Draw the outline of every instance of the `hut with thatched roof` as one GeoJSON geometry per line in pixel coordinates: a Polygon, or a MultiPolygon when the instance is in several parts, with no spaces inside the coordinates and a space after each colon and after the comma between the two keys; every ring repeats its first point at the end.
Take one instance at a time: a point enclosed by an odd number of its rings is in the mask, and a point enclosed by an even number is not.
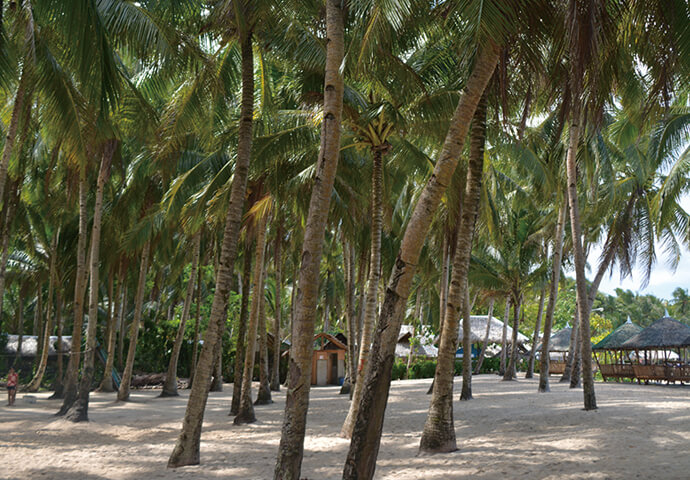
{"type": "Polygon", "coordinates": [[[629,356],[629,352],[622,349],[622,345],[628,340],[642,331],[642,327],[635,324],[628,317],[627,321],[621,325],[593,346],[593,352],[600,371],[605,382],[610,378],[618,380],[622,378],[635,378],[632,362],[629,356]]]}
{"type": "Polygon", "coordinates": [[[433,339],[419,328],[409,325],[402,325],[398,340],[396,344],[395,354],[396,358],[403,358],[408,359],[411,352],[413,357],[436,358],[438,355],[438,348],[433,345],[433,339]]]}
{"type": "MultiPolygon", "coordinates": [[[[488,319],[488,315],[470,315],[471,339],[471,343],[483,343],[485,337],[488,319]]],[[[489,332],[488,343],[502,343],[503,322],[492,315],[490,322],[490,328],[489,332]]],[[[519,346],[529,341],[528,337],[518,332],[517,341],[519,346]]],[[[507,343],[511,344],[513,329],[508,324],[507,329],[507,343]]],[[[458,345],[462,344],[464,335],[461,323],[458,335],[458,345]]]]}
{"type": "MultiPolygon", "coordinates": [[[[38,355],[38,336],[25,335],[21,336],[11,334],[7,336],[7,343],[5,349],[5,355],[16,355],[19,349],[18,357],[34,357],[38,355]]],[[[56,349],[58,336],[50,336],[48,355],[50,357],[56,356],[59,351],[56,349]]],[[[71,348],[71,336],[62,336],[62,346],[61,351],[64,353],[69,352],[71,348]]]]}
{"type": "Polygon", "coordinates": [[[635,375],[638,379],[646,381],[653,380],[665,380],[671,382],[679,381],[686,382],[690,381],[690,366],[688,352],[690,348],[690,326],[672,318],[667,314],[623,343],[621,349],[631,351],[635,351],[638,362],[632,365],[635,375]],[[677,359],[670,354],[677,351],[677,359]],[[655,360],[654,352],[657,352],[655,360]]]}
{"type": "MultiPolygon", "coordinates": [[[[551,336],[548,343],[549,351],[549,374],[562,374],[565,372],[566,362],[565,358],[570,346],[570,339],[572,328],[568,324],[566,327],[558,331],[551,336]]],[[[537,347],[536,351],[541,353],[542,347],[541,342],[537,347]]]]}

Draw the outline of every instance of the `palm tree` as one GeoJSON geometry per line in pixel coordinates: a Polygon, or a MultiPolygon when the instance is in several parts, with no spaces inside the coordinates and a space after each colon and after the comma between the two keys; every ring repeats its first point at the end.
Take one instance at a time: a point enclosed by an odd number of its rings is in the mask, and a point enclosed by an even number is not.
{"type": "Polygon", "coordinates": [[[340,66],[343,60],[345,49],[344,30],[345,26],[344,3],[339,0],[326,0],[326,55],[324,83],[323,118],[321,126],[321,143],[305,230],[298,284],[300,289],[292,327],[292,343],[289,362],[288,389],[284,419],[274,479],[298,479],[300,475],[310,387],[314,327],[319,268],[325,233],[324,233],[330,199],[339,158],[341,122],[343,103],[344,84],[340,66]]]}

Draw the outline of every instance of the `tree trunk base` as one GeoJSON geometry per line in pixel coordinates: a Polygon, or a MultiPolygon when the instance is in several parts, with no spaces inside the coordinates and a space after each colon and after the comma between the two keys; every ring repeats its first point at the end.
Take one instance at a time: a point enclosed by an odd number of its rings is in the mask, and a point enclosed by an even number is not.
{"type": "Polygon", "coordinates": [[[111,393],[115,391],[111,382],[109,385],[104,385],[103,383],[95,390],[96,392],[105,393],[111,393]]]}
{"type": "Polygon", "coordinates": [[[208,391],[215,392],[221,392],[223,391],[223,387],[222,382],[218,382],[214,381],[211,385],[210,390],[208,391]]]}
{"type": "Polygon", "coordinates": [[[280,390],[280,383],[276,383],[278,384],[271,384],[270,386],[270,390],[273,392],[279,392],[280,390]]]}
{"type": "Polygon", "coordinates": [[[344,381],[339,392],[340,395],[350,394],[352,387],[351,383],[348,381],[344,381]]]}
{"type": "Polygon", "coordinates": [[[443,440],[425,440],[423,436],[418,453],[418,456],[427,456],[445,453],[451,453],[459,450],[455,438],[443,440]]]}
{"type": "Polygon", "coordinates": [[[468,401],[473,399],[472,393],[471,390],[467,391],[467,392],[463,389],[461,393],[460,400],[463,401],[468,401]]]}
{"type": "Polygon", "coordinates": [[[253,423],[257,421],[257,420],[252,407],[251,411],[240,411],[235,417],[233,421],[234,425],[239,425],[253,423]]]}
{"type": "Polygon", "coordinates": [[[525,375],[524,379],[532,379],[533,377],[533,373],[528,371],[525,375]]]}
{"type": "Polygon", "coordinates": [[[592,392],[591,394],[585,393],[584,396],[584,403],[585,407],[584,410],[586,411],[597,410],[598,408],[596,404],[596,398],[594,393],[592,392]]]}
{"type": "Polygon", "coordinates": [[[65,418],[70,421],[76,423],[80,422],[89,421],[88,416],[88,400],[86,401],[82,399],[77,399],[72,406],[65,415],[65,418]]]}
{"type": "Polygon", "coordinates": [[[169,390],[163,389],[160,394],[158,398],[176,397],[180,395],[179,394],[176,390],[169,390]]]}
{"type": "Polygon", "coordinates": [[[257,399],[255,400],[254,405],[266,405],[274,403],[271,397],[270,389],[265,387],[260,388],[257,395],[257,399]]]}
{"type": "Polygon", "coordinates": [[[186,448],[178,442],[169,459],[167,465],[168,468],[176,468],[186,466],[199,465],[200,461],[199,448],[186,448]]]}
{"type": "Polygon", "coordinates": [[[435,379],[433,379],[431,384],[428,390],[427,391],[427,395],[429,395],[433,393],[434,383],[435,379]]]}

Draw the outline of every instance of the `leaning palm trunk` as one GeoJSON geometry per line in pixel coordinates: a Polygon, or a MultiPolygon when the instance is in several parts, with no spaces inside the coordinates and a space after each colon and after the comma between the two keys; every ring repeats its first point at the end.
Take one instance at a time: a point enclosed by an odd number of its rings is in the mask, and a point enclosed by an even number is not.
{"type": "Polygon", "coordinates": [[[320,149],[304,235],[298,284],[299,289],[292,330],[292,344],[288,369],[288,387],[284,419],[274,477],[278,479],[300,479],[311,378],[313,340],[320,265],[331,195],[339,158],[344,84],[341,68],[345,51],[344,28],[344,10],[347,4],[341,0],[326,0],[326,56],[324,90],[323,116],[321,128],[320,149]]]}
{"type": "Polygon", "coordinates": [[[509,362],[503,377],[504,382],[505,381],[515,380],[516,374],[518,348],[518,331],[520,323],[520,315],[522,304],[522,299],[520,295],[514,293],[513,309],[514,314],[513,319],[511,345],[511,353],[509,362]]]}
{"type": "Polygon", "coordinates": [[[254,78],[251,33],[247,33],[242,40],[242,92],[241,109],[237,155],[230,195],[230,200],[226,219],[217,271],[216,286],[208,326],[204,338],[204,343],[195,372],[195,379],[190,394],[181,432],[168,462],[168,467],[198,464],[202,423],[210,385],[218,333],[225,327],[227,304],[231,288],[234,264],[237,254],[238,240],[242,219],[242,213],[245,197],[249,165],[251,156],[254,95],[254,78]]]}
{"type": "Polygon", "coordinates": [[[49,282],[48,297],[47,301],[45,329],[43,337],[43,345],[41,351],[41,356],[38,368],[32,380],[25,390],[31,392],[36,392],[40,387],[47,365],[50,342],[50,338],[53,328],[53,313],[52,309],[53,303],[53,295],[56,271],[57,247],[59,240],[60,229],[58,228],[52,239],[51,246],[51,255],[49,271],[49,282]]]}
{"type": "MultiPolygon", "coordinates": [[[[244,362],[239,409],[233,422],[237,424],[252,423],[256,421],[252,400],[251,390],[257,342],[258,327],[261,319],[261,305],[264,294],[264,262],[266,246],[266,230],[267,220],[264,214],[259,220],[257,227],[257,233],[254,272],[252,284],[252,300],[249,324],[247,328],[247,343],[244,362]]],[[[263,328],[265,333],[265,322],[262,322],[263,328]]]]}
{"type": "Polygon", "coordinates": [[[274,248],[275,280],[275,304],[273,330],[274,342],[272,346],[273,354],[273,363],[271,371],[270,390],[275,391],[280,391],[280,349],[281,343],[280,334],[280,330],[282,311],[282,259],[282,218],[279,211],[277,217],[278,218],[274,248]]]}
{"type": "MultiPolygon", "coordinates": [[[[546,285],[544,285],[541,291],[537,317],[534,332],[532,346],[529,357],[526,375],[525,374],[525,378],[533,378],[535,357],[537,346],[539,339],[539,333],[541,329],[542,318],[543,314],[544,303],[546,292],[546,285]]],[[[545,255],[548,256],[548,253],[545,255]]]]}
{"type": "Polygon", "coordinates": [[[449,452],[457,450],[452,403],[455,353],[457,349],[457,344],[461,307],[464,319],[463,326],[463,379],[462,400],[471,400],[471,360],[470,305],[468,287],[468,275],[474,231],[479,206],[483,166],[486,110],[486,93],[478,103],[473,119],[469,162],[465,192],[452,267],[452,272],[439,348],[431,402],[420,443],[420,452],[426,454],[449,452]]]}
{"type": "Polygon", "coordinates": [[[160,397],[178,396],[177,387],[177,368],[179,356],[184,338],[186,324],[192,304],[195,285],[196,275],[199,263],[201,237],[201,233],[197,232],[194,237],[194,245],[192,255],[192,265],[189,279],[181,318],[171,355],[164,385],[160,397]]]}
{"type": "Polygon", "coordinates": [[[553,317],[557,298],[561,265],[564,236],[564,229],[567,212],[567,203],[564,203],[560,206],[558,219],[554,239],[554,252],[552,260],[550,292],[544,322],[544,330],[540,363],[540,375],[538,392],[546,392],[550,391],[549,380],[549,341],[551,336],[553,321],[553,317]]]}
{"type": "Polygon", "coordinates": [[[103,199],[105,186],[110,177],[111,165],[118,144],[117,140],[109,140],[105,145],[102,154],[97,182],[91,238],[91,247],[89,256],[90,268],[89,302],[88,319],[83,366],[77,398],[66,414],[67,418],[74,422],[88,421],[88,415],[89,395],[94,374],[95,353],[98,319],[99,285],[100,242],[102,223],[103,199]]]}
{"type": "Polygon", "coordinates": [[[239,407],[241,395],[241,389],[243,368],[246,352],[246,339],[248,312],[248,306],[250,295],[250,289],[252,258],[251,251],[251,242],[246,242],[247,246],[245,250],[244,259],[244,265],[242,277],[242,295],[240,313],[238,324],[238,331],[236,345],[236,351],[234,367],[233,394],[231,404],[231,409],[229,415],[236,415],[239,411],[239,407]]]}
{"type": "MultiPolygon", "coordinates": [[[[395,348],[420,252],[425,241],[435,211],[457,165],[469,127],[477,105],[496,66],[499,54],[499,47],[492,42],[478,54],[473,71],[468,79],[451,122],[442,151],[432,174],[422,192],[407,225],[400,249],[386,290],[369,363],[365,377],[365,391],[353,434],[344,471],[344,479],[372,478],[375,468],[384,416],[389,391],[395,348]]],[[[448,340],[455,344],[457,337],[448,340]]]]}
{"type": "Polygon", "coordinates": [[[64,382],[63,403],[57,415],[65,415],[76,399],[78,371],[81,357],[81,347],[84,301],[87,271],[86,264],[86,248],[87,226],[87,194],[86,173],[84,167],[80,167],[79,182],[79,232],[77,248],[77,267],[75,275],[75,283],[73,307],[74,313],[71,350],[64,382]]]}
{"type": "Polygon", "coordinates": [[[489,301],[489,304],[487,316],[487,324],[484,338],[481,351],[477,361],[474,373],[476,375],[480,373],[488,344],[490,334],[492,319],[494,303],[494,299],[492,297],[489,301]]]}
{"type": "Polygon", "coordinates": [[[113,392],[114,388],[112,372],[114,366],[116,333],[117,327],[120,322],[120,307],[123,289],[125,275],[124,266],[121,266],[118,278],[117,290],[114,298],[114,307],[112,296],[109,299],[109,307],[113,306],[111,310],[107,342],[107,358],[102,381],[99,386],[98,390],[102,392],[113,392]]]}
{"type": "Polygon", "coordinates": [[[377,296],[380,279],[382,216],[382,184],[383,178],[382,167],[382,149],[376,149],[373,156],[372,179],[372,204],[371,241],[369,271],[369,277],[367,287],[364,320],[361,341],[359,351],[359,363],[357,369],[354,391],[348,414],[341,430],[341,435],[346,438],[350,438],[359,409],[363,392],[364,378],[374,331],[377,309],[377,296]]]}
{"type": "Polygon", "coordinates": [[[145,244],[142,251],[139,275],[135,297],[134,313],[132,322],[130,328],[128,352],[117,398],[121,401],[128,401],[130,394],[130,386],[132,375],[139,329],[142,312],[150,250],[150,239],[148,239],[145,244]]]}

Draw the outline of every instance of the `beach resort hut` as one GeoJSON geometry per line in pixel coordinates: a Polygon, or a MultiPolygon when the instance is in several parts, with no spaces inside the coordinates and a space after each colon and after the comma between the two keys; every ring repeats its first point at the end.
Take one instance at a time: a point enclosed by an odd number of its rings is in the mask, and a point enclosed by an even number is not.
{"type": "Polygon", "coordinates": [[[690,365],[687,351],[690,347],[690,326],[680,322],[666,315],[632,337],[621,345],[621,349],[635,352],[636,363],[632,364],[636,379],[648,381],[653,380],[665,380],[671,382],[690,382],[690,365]]]}
{"type": "Polygon", "coordinates": [[[622,378],[635,378],[632,362],[629,356],[629,351],[623,350],[622,345],[628,340],[642,331],[642,327],[632,323],[629,317],[627,321],[621,325],[595,345],[593,347],[594,356],[605,383],[609,377],[619,380],[622,378]]]}
{"type": "MultiPolygon", "coordinates": [[[[566,327],[553,334],[549,340],[549,374],[562,374],[565,372],[566,362],[566,355],[569,351],[572,328],[573,327],[567,326],[566,327]]],[[[537,352],[541,352],[541,344],[539,344],[537,348],[537,352]]]]}
{"type": "Polygon", "coordinates": [[[312,379],[311,384],[320,386],[329,385],[339,385],[345,374],[345,355],[347,350],[347,346],[334,336],[324,332],[317,334],[314,338],[314,347],[312,369],[312,379]]]}
{"type": "MultiPolygon", "coordinates": [[[[7,343],[5,349],[5,355],[17,355],[17,350],[20,349],[19,353],[19,357],[35,357],[38,353],[38,336],[22,335],[20,343],[20,336],[11,334],[7,336],[7,343]]],[[[58,336],[50,336],[49,345],[48,356],[53,357],[57,355],[58,351],[56,349],[58,336]]],[[[61,351],[64,353],[69,352],[71,348],[71,336],[62,336],[62,347],[61,351]]]]}
{"type": "MultiPolygon", "coordinates": [[[[471,339],[471,343],[483,343],[486,332],[488,317],[487,315],[470,315],[471,339]]],[[[502,338],[503,322],[493,316],[491,317],[488,343],[502,343],[502,338]]],[[[517,342],[519,346],[529,341],[529,339],[518,331],[517,342]]],[[[513,329],[508,324],[507,329],[507,343],[512,342],[512,337],[513,329]]],[[[458,335],[458,344],[461,346],[464,336],[461,322],[458,335]]]]}
{"type": "Polygon", "coordinates": [[[395,354],[396,358],[409,359],[411,346],[413,345],[412,357],[435,358],[438,356],[438,348],[433,345],[433,340],[428,336],[421,333],[411,325],[402,325],[399,337],[396,345],[395,354]]]}

